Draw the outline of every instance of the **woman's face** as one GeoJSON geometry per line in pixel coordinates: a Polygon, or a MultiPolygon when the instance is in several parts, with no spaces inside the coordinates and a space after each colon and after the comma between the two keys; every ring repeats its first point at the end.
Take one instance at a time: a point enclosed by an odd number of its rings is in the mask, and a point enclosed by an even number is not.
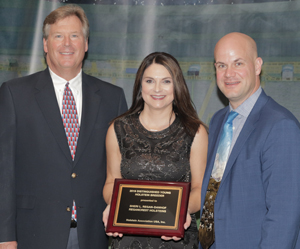
{"type": "Polygon", "coordinates": [[[142,82],[142,97],[144,101],[144,109],[150,108],[151,109],[160,110],[158,109],[164,110],[170,108],[170,112],[172,109],[172,103],[174,99],[174,88],[173,81],[172,77],[167,69],[163,66],[159,64],[153,63],[145,70],[143,75],[142,82]]]}

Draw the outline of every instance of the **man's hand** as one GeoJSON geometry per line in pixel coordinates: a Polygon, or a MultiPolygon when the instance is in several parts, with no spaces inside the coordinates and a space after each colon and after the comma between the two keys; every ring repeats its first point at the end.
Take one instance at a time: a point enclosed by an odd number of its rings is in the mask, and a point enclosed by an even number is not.
{"type": "Polygon", "coordinates": [[[15,241],[10,241],[12,242],[8,242],[0,243],[0,249],[17,249],[17,242],[15,241]]]}

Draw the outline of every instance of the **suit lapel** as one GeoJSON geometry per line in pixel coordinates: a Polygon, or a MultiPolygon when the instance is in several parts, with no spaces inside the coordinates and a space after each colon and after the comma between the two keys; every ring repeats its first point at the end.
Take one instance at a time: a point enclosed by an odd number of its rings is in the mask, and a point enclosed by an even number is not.
{"type": "Polygon", "coordinates": [[[99,90],[95,84],[87,79],[88,76],[82,72],[82,114],[80,130],[78,141],[75,158],[74,165],[75,166],[83,152],[92,134],[93,129],[96,122],[100,104],[101,100],[100,94],[96,94],[99,90]]]}
{"type": "Polygon", "coordinates": [[[232,150],[227,163],[222,180],[220,185],[220,189],[221,188],[225,181],[225,180],[229,173],[235,161],[252,132],[255,130],[258,119],[259,120],[262,107],[264,106],[268,99],[263,90],[247,119],[242,129],[232,150]]]}
{"type": "Polygon", "coordinates": [[[253,131],[255,128],[255,124],[254,126],[255,121],[254,119],[256,118],[257,121],[258,116],[254,116],[256,117],[249,117],[248,118],[234,146],[228,159],[224,173],[222,179],[220,186],[220,189],[223,184],[234,163],[238,155],[246,142],[250,135],[253,131]]]}
{"type": "Polygon", "coordinates": [[[68,160],[72,161],[71,155],[69,149],[65,132],[63,126],[63,124],[54,88],[48,68],[41,74],[40,80],[35,84],[36,90],[36,100],[55,138],[58,144],[62,150],[64,154],[68,160]]]}
{"type": "MultiPolygon", "coordinates": [[[[209,179],[210,178],[211,172],[214,165],[215,158],[219,142],[222,131],[222,127],[223,127],[229,113],[229,111],[227,110],[219,117],[219,120],[215,120],[217,126],[214,130],[218,131],[218,134],[214,135],[211,142],[210,140],[210,145],[209,145],[211,153],[209,156],[210,159],[208,171],[209,175],[209,179]]],[[[226,108],[228,109],[230,108],[226,108]]]]}

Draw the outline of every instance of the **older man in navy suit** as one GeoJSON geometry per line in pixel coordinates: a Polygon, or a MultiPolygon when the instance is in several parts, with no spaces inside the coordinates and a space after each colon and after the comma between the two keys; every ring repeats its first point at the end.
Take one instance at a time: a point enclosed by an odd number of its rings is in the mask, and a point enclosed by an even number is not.
{"type": "Polygon", "coordinates": [[[202,188],[201,204],[202,208],[199,232],[200,248],[235,249],[273,249],[277,248],[284,249],[300,248],[300,238],[299,234],[300,220],[300,125],[296,118],[286,109],[265,94],[260,85],[260,74],[263,61],[257,54],[256,44],[253,39],[243,33],[230,33],[220,39],[215,48],[215,64],[218,87],[229,100],[229,105],[215,114],[211,120],[210,124],[207,168],[204,177],[202,188]]]}
{"type": "Polygon", "coordinates": [[[45,19],[43,30],[44,35],[43,42],[48,68],[44,71],[4,83],[0,90],[0,243],[0,249],[98,249],[107,247],[107,239],[102,221],[102,213],[106,205],[103,199],[102,190],[106,176],[106,162],[105,139],[109,124],[112,119],[126,111],[127,106],[122,89],[85,74],[82,70],[82,62],[88,48],[89,24],[83,9],[75,5],[66,5],[51,12],[45,19]]]}

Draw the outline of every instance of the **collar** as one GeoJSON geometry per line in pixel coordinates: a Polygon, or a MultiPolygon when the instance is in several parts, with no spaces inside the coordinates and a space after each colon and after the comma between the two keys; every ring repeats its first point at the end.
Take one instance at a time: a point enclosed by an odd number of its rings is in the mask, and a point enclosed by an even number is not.
{"type": "Polygon", "coordinates": [[[232,111],[232,110],[236,112],[240,115],[244,116],[246,118],[248,117],[256,102],[262,91],[261,85],[256,91],[255,93],[254,93],[239,106],[234,110],[230,104],[229,103],[230,111],[232,111]]]}
{"type": "Polygon", "coordinates": [[[77,76],[70,80],[71,81],[66,81],[65,79],[61,77],[56,74],[49,68],[50,75],[52,79],[52,81],[55,87],[59,88],[63,88],[64,89],[67,82],[69,82],[69,85],[73,93],[74,93],[74,90],[77,93],[81,91],[82,79],[82,71],[81,69],[77,76]]]}

